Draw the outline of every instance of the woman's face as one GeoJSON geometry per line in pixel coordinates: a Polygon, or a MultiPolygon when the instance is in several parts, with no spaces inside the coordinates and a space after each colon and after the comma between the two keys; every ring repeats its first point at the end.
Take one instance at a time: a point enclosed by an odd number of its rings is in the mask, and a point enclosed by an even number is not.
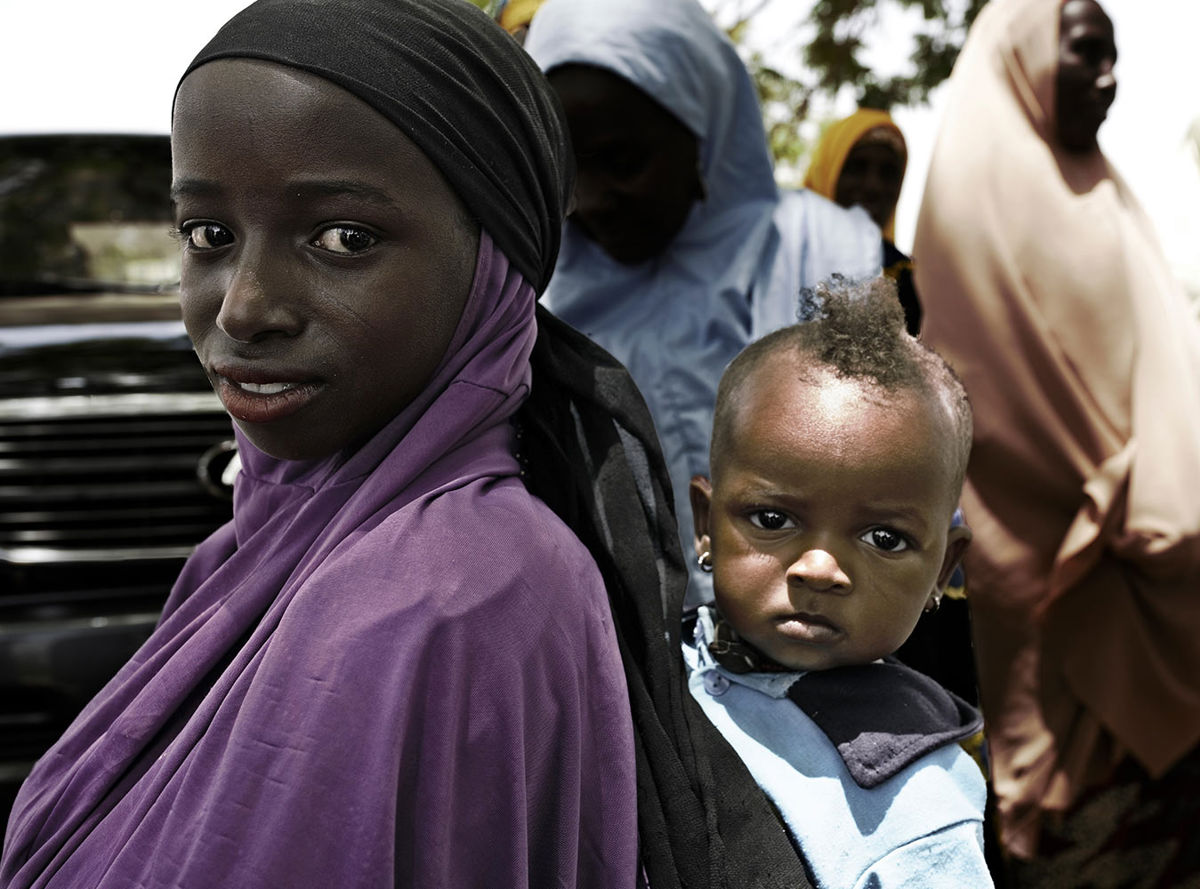
{"type": "Polygon", "coordinates": [[[384,116],[333,84],[294,69],[254,60],[221,60],[204,65],[188,76],[177,94],[173,127],[173,197],[183,253],[181,300],[184,321],[199,358],[223,404],[250,440],[263,451],[282,459],[316,459],[363,443],[410,403],[429,381],[453,336],[471,286],[478,240],[461,204],[428,158],[384,116]]]}
{"type": "Polygon", "coordinates": [[[698,169],[698,139],[682,122],[628,81],[604,69],[582,65],[565,65],[549,72],[548,78],[563,104],[574,148],[577,172],[571,221],[616,261],[631,265],[644,262],[662,253],[682,227],[695,200],[704,196],[698,169]]]}
{"type": "Polygon", "coordinates": [[[1116,94],[1116,80],[1113,69],[1117,58],[1112,22],[1095,0],[1068,0],[1061,9],[1059,51],[1055,97],[1057,134],[1062,145],[1070,152],[1086,152],[1096,148],[1096,135],[1116,94]]]}
{"type": "Polygon", "coordinates": [[[881,229],[885,227],[894,211],[899,198],[905,170],[904,158],[899,155],[895,149],[882,142],[860,142],[849,151],[839,176],[835,191],[835,202],[844,207],[862,206],[881,229]]]}

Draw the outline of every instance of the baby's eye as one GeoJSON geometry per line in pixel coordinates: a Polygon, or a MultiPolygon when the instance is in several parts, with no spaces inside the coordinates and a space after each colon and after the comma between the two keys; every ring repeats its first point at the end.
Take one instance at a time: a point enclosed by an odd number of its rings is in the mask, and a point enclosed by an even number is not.
{"type": "Polygon", "coordinates": [[[352,254],[359,253],[368,249],[377,243],[377,238],[368,231],[362,228],[351,226],[340,225],[330,227],[320,232],[312,242],[312,245],[329,252],[340,254],[352,254]]]}
{"type": "Polygon", "coordinates": [[[186,223],[179,228],[186,247],[197,250],[210,250],[225,246],[233,242],[234,238],[232,232],[227,228],[219,223],[208,222],[186,223]]]}
{"type": "Polygon", "coordinates": [[[749,519],[752,524],[762,529],[772,531],[795,527],[795,523],[785,514],[777,510],[761,509],[750,514],[749,519]]]}
{"type": "Polygon", "coordinates": [[[870,529],[859,538],[872,546],[886,552],[900,552],[909,549],[909,542],[905,536],[894,530],[884,527],[870,529]]]}

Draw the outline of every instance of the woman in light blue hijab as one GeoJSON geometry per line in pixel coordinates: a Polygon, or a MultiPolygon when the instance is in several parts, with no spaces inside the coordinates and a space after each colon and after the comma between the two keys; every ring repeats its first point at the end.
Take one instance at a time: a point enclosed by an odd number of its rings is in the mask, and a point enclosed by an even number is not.
{"type": "MultiPolygon", "coordinates": [[[[837,272],[855,280],[877,274],[881,266],[880,232],[862,209],[846,210],[808,190],[781,192],[776,186],[754,85],[736,50],[695,0],[547,0],[535,16],[524,45],[558,90],[570,123],[578,168],[575,211],[564,231],[563,248],[543,301],[553,312],[597,341],[627,366],[649,403],[670,468],[684,551],[691,551],[691,533],[687,492],[691,475],[708,473],[708,440],[717,383],[727,362],[753,339],[804,317],[800,293],[837,272]]],[[[694,605],[712,598],[707,577],[694,567],[687,602],[694,605]]]]}

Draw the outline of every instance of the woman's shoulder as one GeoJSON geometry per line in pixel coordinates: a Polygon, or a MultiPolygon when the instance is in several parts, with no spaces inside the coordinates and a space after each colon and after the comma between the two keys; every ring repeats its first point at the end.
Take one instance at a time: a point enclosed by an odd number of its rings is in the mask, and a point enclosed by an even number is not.
{"type": "Polygon", "coordinates": [[[782,190],[774,214],[776,224],[786,236],[788,232],[819,229],[823,231],[848,233],[874,241],[880,237],[880,231],[865,210],[860,207],[845,208],[811,189],[798,188],[782,190]]]}
{"type": "Polygon", "coordinates": [[[880,273],[882,254],[881,231],[862,207],[844,208],[808,188],[783,191],[774,218],[783,244],[802,251],[806,264],[811,267],[805,287],[838,272],[852,279],[870,277],[880,273]]]}
{"type": "Polygon", "coordinates": [[[565,556],[577,555],[584,547],[567,525],[540,499],[531,493],[519,477],[501,480],[447,492],[430,501],[426,508],[427,519],[439,521],[450,516],[446,532],[471,538],[486,549],[498,545],[533,557],[538,562],[558,552],[565,556]]]}
{"type": "Polygon", "coordinates": [[[341,553],[340,557],[385,583],[390,581],[420,595],[424,607],[460,613],[463,609],[505,607],[531,595],[537,597],[551,590],[558,602],[583,609],[603,600],[603,583],[592,556],[574,533],[542,501],[530,494],[519,478],[478,482],[438,493],[394,513],[341,553]]]}

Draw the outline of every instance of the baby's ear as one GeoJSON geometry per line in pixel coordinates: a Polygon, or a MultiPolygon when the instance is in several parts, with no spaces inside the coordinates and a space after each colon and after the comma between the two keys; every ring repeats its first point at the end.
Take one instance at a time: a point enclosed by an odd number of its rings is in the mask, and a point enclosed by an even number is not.
{"type": "Polygon", "coordinates": [[[712,488],[709,479],[699,474],[691,478],[689,489],[694,535],[694,546],[696,555],[711,551],[711,543],[709,535],[709,523],[712,493],[712,488]]]}
{"type": "Polygon", "coordinates": [[[959,524],[951,527],[948,534],[947,546],[942,566],[937,579],[937,591],[940,593],[945,591],[955,571],[961,563],[972,538],[972,531],[964,524],[959,524]]]}

